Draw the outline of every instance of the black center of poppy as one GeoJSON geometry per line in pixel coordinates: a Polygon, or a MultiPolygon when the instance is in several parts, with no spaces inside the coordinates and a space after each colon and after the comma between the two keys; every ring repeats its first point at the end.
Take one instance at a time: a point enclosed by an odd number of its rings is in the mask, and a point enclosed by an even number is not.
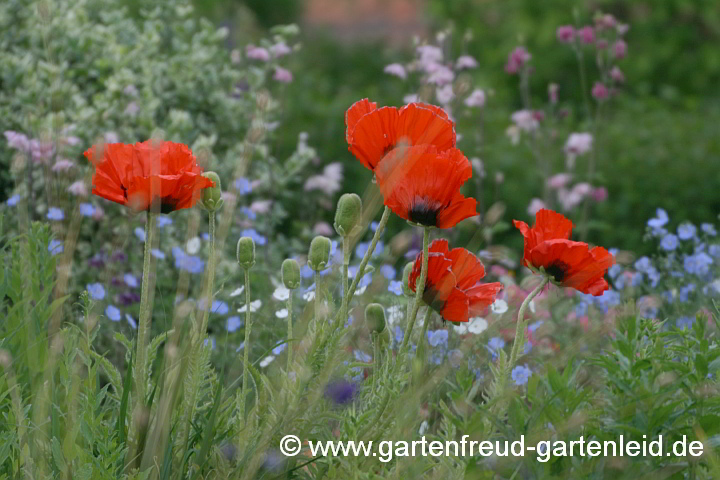
{"type": "Polygon", "coordinates": [[[121,185],[121,189],[122,189],[125,200],[129,199],[128,198],[127,189],[128,188],[123,185],[121,185]]]}
{"type": "Polygon", "coordinates": [[[177,203],[177,199],[170,197],[164,197],[161,201],[161,206],[160,210],[162,214],[167,214],[176,210],[177,203]]]}
{"type": "Polygon", "coordinates": [[[409,211],[408,215],[410,220],[415,223],[427,226],[437,226],[437,218],[438,210],[430,205],[425,200],[421,200],[414,203],[409,211]]]}
{"type": "Polygon", "coordinates": [[[557,282],[562,282],[569,269],[569,265],[564,262],[560,261],[556,261],[550,265],[545,268],[545,272],[553,278],[557,282]]]}
{"type": "Polygon", "coordinates": [[[445,301],[438,298],[438,291],[431,286],[427,285],[423,293],[423,300],[429,307],[438,312],[441,312],[445,304],[445,301]]]}

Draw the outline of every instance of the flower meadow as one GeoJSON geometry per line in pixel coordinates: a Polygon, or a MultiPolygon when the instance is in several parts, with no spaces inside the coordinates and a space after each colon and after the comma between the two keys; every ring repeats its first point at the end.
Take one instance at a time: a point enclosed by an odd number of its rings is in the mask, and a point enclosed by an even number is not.
{"type": "Polygon", "coordinates": [[[720,478],[720,236],[717,216],[696,225],[661,207],[635,231],[646,250],[636,253],[626,245],[597,243],[606,224],[601,215],[614,203],[598,165],[609,158],[608,131],[626,93],[625,60],[633,55],[632,25],[609,13],[576,14],[554,28],[554,47],[574,60],[573,70],[558,72],[558,83],[572,76],[581,95],[573,99],[556,81],[538,88],[533,75],[543,55],[520,41],[507,51],[503,74],[516,92],[508,108],[482,74],[483,60],[467,52],[474,36],[447,29],[414,41],[411,49],[383,67],[382,83],[407,92],[397,105],[360,90],[331,122],[346,150],[341,158],[322,160],[323,143],[301,130],[287,152],[281,140],[298,127],[287,122],[287,110],[301,108],[288,93],[314,66],[298,66],[304,38],[297,24],[275,26],[240,45],[182,0],[148,2],[139,8],[106,0],[9,1],[0,8],[2,55],[0,160],[5,167],[0,215],[0,479],[335,479],[422,478],[485,479],[720,478]],[[310,441],[414,442],[423,438],[444,444],[466,439],[506,444],[492,455],[416,455],[314,454],[310,441]],[[658,440],[666,454],[568,455],[553,446],[581,440],[607,442],[658,440]],[[524,160],[506,173],[522,172],[526,190],[508,189],[496,141],[524,160]],[[522,438],[530,445],[545,441],[548,451],[509,455],[507,445],[522,438]],[[301,440],[297,456],[282,451],[281,440],[291,434],[301,440]],[[678,440],[703,446],[700,456],[671,449],[678,440]],[[487,119],[506,111],[504,133],[486,127],[487,119]],[[508,213],[506,197],[525,206],[519,215],[508,213]]]}

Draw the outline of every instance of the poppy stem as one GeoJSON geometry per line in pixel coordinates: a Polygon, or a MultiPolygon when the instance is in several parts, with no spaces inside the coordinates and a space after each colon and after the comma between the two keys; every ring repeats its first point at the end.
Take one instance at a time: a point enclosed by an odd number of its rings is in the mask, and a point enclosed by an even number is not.
{"type": "Polygon", "coordinates": [[[320,274],[316,271],[314,275],[315,284],[314,307],[314,326],[313,331],[319,335],[321,341],[322,341],[324,329],[321,322],[320,313],[321,308],[320,287],[320,274]]]}
{"type": "Polygon", "coordinates": [[[140,312],[139,317],[136,358],[137,374],[136,381],[137,401],[144,406],[147,380],[146,349],[151,326],[152,301],[151,300],[151,263],[152,255],[151,251],[156,229],[156,220],[157,214],[148,209],[145,227],[145,237],[141,297],[140,312]]]}
{"type": "Polygon", "coordinates": [[[197,337],[199,342],[206,332],[209,319],[209,315],[212,308],[214,279],[215,273],[216,248],[215,233],[215,211],[209,211],[209,233],[211,245],[210,252],[208,274],[205,293],[204,295],[205,303],[202,321],[197,337]]]}
{"type": "Polygon", "coordinates": [[[416,286],[416,291],[413,309],[408,320],[402,344],[399,351],[399,356],[398,360],[402,362],[407,353],[406,350],[409,343],[410,337],[416,321],[419,309],[423,301],[422,297],[424,292],[427,275],[429,256],[429,240],[430,228],[424,228],[423,235],[423,252],[421,274],[416,286]]]}
{"type": "Polygon", "coordinates": [[[292,358],[293,346],[291,342],[293,341],[292,311],[293,290],[289,290],[289,294],[286,306],[288,314],[288,324],[287,365],[286,371],[290,372],[292,362],[292,358]]]}
{"type": "Polygon", "coordinates": [[[512,346],[511,353],[504,375],[502,383],[503,385],[511,373],[519,355],[519,350],[521,345],[524,345],[524,336],[526,321],[525,323],[524,314],[526,309],[529,304],[542,290],[549,282],[549,277],[544,277],[542,282],[527,296],[521,305],[518,314],[516,325],[516,329],[514,341],[512,346]]]}
{"type": "Polygon", "coordinates": [[[251,329],[252,325],[251,320],[251,312],[250,275],[249,268],[246,268],[244,272],[246,300],[245,334],[243,352],[243,366],[242,391],[240,396],[238,409],[245,425],[246,424],[245,411],[245,407],[248,385],[248,379],[249,371],[248,367],[249,363],[250,339],[251,329]]]}

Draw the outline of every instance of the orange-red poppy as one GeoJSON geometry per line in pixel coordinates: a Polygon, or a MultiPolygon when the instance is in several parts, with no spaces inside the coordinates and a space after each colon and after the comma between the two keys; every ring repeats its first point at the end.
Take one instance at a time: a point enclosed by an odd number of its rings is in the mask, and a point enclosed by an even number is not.
{"type": "Polygon", "coordinates": [[[137,211],[148,210],[156,203],[162,213],[192,207],[200,197],[202,189],[215,186],[213,181],[202,176],[203,170],[196,162],[196,158],[186,145],[167,141],[161,142],[150,140],[141,143],[131,144],[113,143],[93,146],[83,154],[96,166],[92,179],[92,193],[111,201],[125,205],[137,211]]]}
{"type": "Polygon", "coordinates": [[[411,103],[400,108],[392,107],[383,107],[378,109],[376,103],[364,98],[352,105],[346,112],[346,139],[349,145],[349,151],[367,168],[373,171],[387,153],[397,146],[403,145],[407,146],[427,144],[436,146],[439,152],[454,147],[456,142],[454,124],[442,108],[424,103],[411,103]]]}
{"type": "Polygon", "coordinates": [[[584,293],[599,296],[610,287],[603,276],[614,263],[614,257],[603,247],[590,248],[587,243],[569,240],[573,225],[571,221],[562,215],[551,210],[541,209],[536,214],[535,225],[531,228],[524,222],[514,220],[514,224],[524,236],[524,249],[523,264],[536,272],[544,274],[555,284],[576,289],[584,293]]]}
{"type": "Polygon", "coordinates": [[[460,150],[453,148],[440,152],[434,145],[421,145],[404,148],[400,147],[387,154],[382,163],[375,172],[378,186],[384,198],[384,204],[400,217],[420,225],[445,229],[452,227],[462,220],[476,215],[476,200],[462,195],[458,189],[472,176],[472,165],[460,150]]]}
{"type": "MultiPolygon", "coordinates": [[[[449,249],[447,240],[440,239],[432,242],[429,248],[427,276],[423,293],[423,301],[441,315],[444,319],[454,322],[467,322],[470,317],[484,314],[487,308],[494,302],[497,295],[503,287],[502,283],[479,283],[486,273],[482,263],[477,257],[467,250],[462,248],[449,249]]],[[[409,286],[412,291],[416,291],[416,285],[421,273],[423,257],[422,251],[416,257],[409,280],[409,286]]]]}

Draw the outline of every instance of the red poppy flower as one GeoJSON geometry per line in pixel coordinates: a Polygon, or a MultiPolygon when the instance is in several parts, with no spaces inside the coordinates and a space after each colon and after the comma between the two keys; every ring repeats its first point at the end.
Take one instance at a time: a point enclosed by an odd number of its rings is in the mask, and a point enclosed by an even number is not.
{"type": "Polygon", "coordinates": [[[114,143],[93,146],[83,154],[96,166],[92,179],[92,193],[108,200],[128,206],[136,211],[149,210],[154,203],[159,202],[160,212],[167,213],[176,210],[192,207],[200,197],[202,189],[215,186],[213,181],[202,176],[203,169],[196,164],[196,158],[186,145],[167,141],[163,142],[150,140],[141,143],[131,144],[114,143]]]}
{"type": "Polygon", "coordinates": [[[462,184],[472,176],[472,165],[460,150],[453,148],[440,152],[432,144],[405,148],[398,148],[389,153],[376,171],[377,184],[384,198],[384,204],[400,217],[420,225],[442,228],[451,228],[463,219],[477,215],[475,199],[463,196],[459,191],[462,184]]]}
{"type": "MultiPolygon", "coordinates": [[[[448,240],[434,240],[429,248],[428,269],[423,296],[423,301],[440,314],[444,319],[454,322],[467,322],[471,316],[482,315],[488,307],[494,302],[497,295],[504,286],[498,282],[486,284],[480,283],[485,274],[484,266],[478,258],[467,250],[462,248],[448,249],[448,240]]],[[[421,251],[416,257],[413,268],[409,278],[409,288],[415,292],[417,281],[421,274],[423,255],[421,251]]]]}
{"type": "Polygon", "coordinates": [[[569,240],[573,223],[561,214],[545,209],[537,211],[535,225],[531,228],[524,222],[514,220],[514,224],[524,236],[524,251],[523,264],[533,270],[545,274],[557,285],[576,289],[584,293],[599,296],[610,287],[603,276],[614,263],[614,257],[603,247],[590,248],[588,244],[569,240]]]}
{"type": "Polygon", "coordinates": [[[376,103],[364,98],[352,105],[346,112],[346,139],[349,145],[349,151],[367,168],[373,171],[387,153],[397,146],[402,145],[409,146],[427,144],[434,145],[441,151],[454,147],[456,142],[454,124],[442,108],[424,103],[411,103],[399,109],[395,107],[383,107],[378,109],[376,103]]]}

